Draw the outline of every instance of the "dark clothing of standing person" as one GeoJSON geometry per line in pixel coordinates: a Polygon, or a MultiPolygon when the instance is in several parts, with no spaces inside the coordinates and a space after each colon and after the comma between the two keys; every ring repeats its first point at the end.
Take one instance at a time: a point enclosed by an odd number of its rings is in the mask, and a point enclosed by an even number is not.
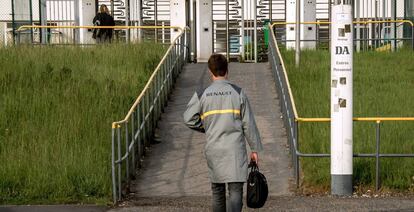
{"type": "MultiPolygon", "coordinates": [[[[115,26],[115,23],[113,18],[109,13],[107,6],[103,4],[100,7],[99,13],[95,16],[93,20],[93,24],[96,26],[115,26]]],[[[94,32],[94,36],[96,39],[97,43],[111,42],[112,39],[113,29],[95,29],[94,32]]]]}
{"type": "Polygon", "coordinates": [[[213,82],[208,88],[195,92],[191,99],[183,116],[185,124],[191,129],[205,133],[207,140],[204,151],[209,171],[210,180],[212,184],[213,202],[213,211],[226,211],[226,183],[229,191],[229,205],[228,209],[231,211],[241,211],[242,207],[243,184],[247,181],[248,169],[246,142],[248,143],[252,152],[251,155],[252,160],[258,162],[258,157],[257,152],[263,149],[258,129],[248,100],[242,88],[241,88],[227,80],[228,72],[228,65],[227,60],[223,55],[217,54],[213,54],[208,61],[208,65],[213,82]]]}

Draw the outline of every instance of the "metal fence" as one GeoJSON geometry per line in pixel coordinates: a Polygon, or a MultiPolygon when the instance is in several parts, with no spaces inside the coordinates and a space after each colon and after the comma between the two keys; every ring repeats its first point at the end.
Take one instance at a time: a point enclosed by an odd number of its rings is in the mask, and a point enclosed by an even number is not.
{"type": "MultiPolygon", "coordinates": [[[[410,46],[414,51],[414,23],[410,20],[367,20],[363,21],[354,21],[354,32],[358,33],[358,29],[367,31],[369,29],[374,25],[378,28],[389,30],[391,25],[395,24],[398,32],[392,37],[387,36],[384,30],[378,36],[370,37],[368,33],[361,33],[361,37],[355,36],[354,39],[355,48],[357,51],[364,50],[362,51],[373,50],[379,51],[390,50],[395,50],[404,46],[410,46]],[[403,28],[408,29],[409,33],[403,33],[403,28]]],[[[330,37],[320,37],[320,29],[324,26],[330,26],[331,22],[325,21],[317,21],[315,22],[301,22],[300,25],[314,25],[316,29],[316,39],[309,40],[303,39],[300,40],[302,46],[306,42],[312,42],[316,43],[316,48],[329,48],[330,37]]],[[[282,46],[287,46],[287,43],[294,43],[296,40],[283,39],[286,29],[290,26],[294,26],[296,22],[275,22],[271,25],[277,39],[282,46]]]]}
{"type": "MultiPolygon", "coordinates": [[[[290,148],[294,171],[296,186],[299,187],[300,173],[300,157],[330,157],[330,153],[321,153],[317,154],[305,153],[300,152],[299,147],[299,136],[300,132],[299,127],[300,123],[330,122],[330,118],[302,118],[298,115],[292,91],[291,90],[287,73],[279,48],[274,31],[270,29],[269,34],[269,62],[272,68],[280,100],[282,113],[283,114],[284,124],[287,131],[288,143],[290,148]]],[[[382,122],[414,121],[414,117],[379,117],[357,118],[353,118],[354,122],[372,122],[376,123],[376,152],[368,154],[354,153],[354,157],[368,157],[376,159],[376,178],[376,183],[375,183],[377,191],[380,187],[380,158],[389,157],[399,158],[406,157],[414,157],[414,154],[384,154],[380,152],[381,140],[380,131],[382,122]]],[[[268,25],[271,29],[272,25],[268,25]]]]}
{"type": "Polygon", "coordinates": [[[189,39],[188,30],[184,29],[181,33],[172,43],[164,56],[158,65],[141,93],[136,100],[126,116],[123,120],[112,123],[112,173],[113,199],[114,203],[122,199],[123,195],[128,191],[129,185],[131,180],[135,174],[136,168],[141,166],[141,160],[146,151],[145,150],[150,144],[151,139],[158,120],[167,101],[175,80],[188,59],[189,53],[189,39]]]}
{"type": "MultiPolygon", "coordinates": [[[[148,31],[160,30],[162,34],[163,32],[170,37],[171,30],[182,30],[178,27],[172,26],[115,26],[63,26],[65,25],[57,26],[51,26],[29,25],[21,25],[15,32],[16,36],[16,44],[38,44],[61,45],[92,45],[98,43],[92,40],[92,30],[97,29],[113,29],[116,35],[116,31],[127,30],[134,30],[135,33],[144,34],[143,32],[148,31]],[[64,42],[54,42],[50,41],[43,43],[38,42],[34,41],[28,41],[22,38],[27,30],[38,31],[43,31],[40,29],[44,29],[47,31],[51,31],[55,30],[58,31],[62,29],[66,31],[72,31],[70,38],[66,38],[64,42]],[[87,35],[91,37],[89,41],[84,43],[78,39],[78,35],[85,30],[91,31],[87,35]]],[[[138,42],[149,41],[158,43],[167,44],[171,43],[170,39],[164,39],[161,37],[154,35],[151,37],[147,37],[138,39],[135,41],[130,41],[123,39],[119,39],[115,36],[111,41],[112,42],[120,43],[123,42],[129,42],[133,43],[138,42]]]]}

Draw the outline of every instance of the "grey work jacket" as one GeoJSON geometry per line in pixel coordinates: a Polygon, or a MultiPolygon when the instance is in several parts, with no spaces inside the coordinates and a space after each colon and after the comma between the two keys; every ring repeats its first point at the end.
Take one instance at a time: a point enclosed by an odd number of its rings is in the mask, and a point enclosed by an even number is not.
{"type": "Polygon", "coordinates": [[[262,146],[260,136],[247,98],[242,89],[226,80],[216,80],[207,88],[203,91],[197,91],[192,97],[184,114],[184,119],[185,123],[189,128],[206,133],[207,142],[205,146],[204,152],[209,170],[209,175],[212,183],[243,182],[247,180],[248,163],[247,159],[246,140],[249,144],[251,150],[257,152],[262,150],[262,146]]]}

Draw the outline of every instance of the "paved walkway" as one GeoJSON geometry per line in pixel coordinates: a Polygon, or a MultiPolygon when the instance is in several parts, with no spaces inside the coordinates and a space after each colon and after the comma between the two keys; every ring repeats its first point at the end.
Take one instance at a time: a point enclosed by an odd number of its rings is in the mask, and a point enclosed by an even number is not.
{"type": "MultiPolygon", "coordinates": [[[[183,123],[182,115],[190,98],[198,88],[210,85],[207,64],[188,64],[181,74],[164,114],[162,116],[157,133],[160,138],[160,143],[152,146],[151,151],[145,159],[145,166],[139,171],[137,179],[131,187],[132,198],[149,197],[177,197],[210,196],[211,192],[206,163],[203,152],[205,141],[205,135],[194,131],[187,128],[183,123]]],[[[282,124],[279,105],[273,79],[270,70],[265,63],[261,64],[247,64],[231,63],[229,75],[230,80],[243,88],[250,100],[263,141],[264,151],[259,157],[259,165],[269,182],[269,192],[271,196],[284,195],[289,195],[289,179],[291,175],[289,164],[288,150],[286,148],[287,139],[282,124]]]]}

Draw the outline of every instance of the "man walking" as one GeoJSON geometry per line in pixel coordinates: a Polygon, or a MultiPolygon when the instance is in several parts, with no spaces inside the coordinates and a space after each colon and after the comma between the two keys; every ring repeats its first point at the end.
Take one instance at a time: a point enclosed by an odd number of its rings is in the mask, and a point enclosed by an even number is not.
{"type": "Polygon", "coordinates": [[[233,212],[238,212],[242,210],[243,185],[247,178],[248,166],[246,144],[246,139],[251,149],[251,159],[258,162],[258,156],[257,152],[262,150],[262,146],[260,136],[247,97],[241,88],[231,83],[227,80],[228,74],[228,65],[227,60],[222,54],[213,54],[208,61],[208,66],[211,78],[213,82],[208,88],[195,92],[187,106],[184,116],[185,124],[191,129],[206,133],[207,141],[204,152],[209,170],[209,174],[212,185],[213,200],[212,204],[214,212],[226,211],[226,183],[229,191],[229,205],[228,209],[233,212]]]}

